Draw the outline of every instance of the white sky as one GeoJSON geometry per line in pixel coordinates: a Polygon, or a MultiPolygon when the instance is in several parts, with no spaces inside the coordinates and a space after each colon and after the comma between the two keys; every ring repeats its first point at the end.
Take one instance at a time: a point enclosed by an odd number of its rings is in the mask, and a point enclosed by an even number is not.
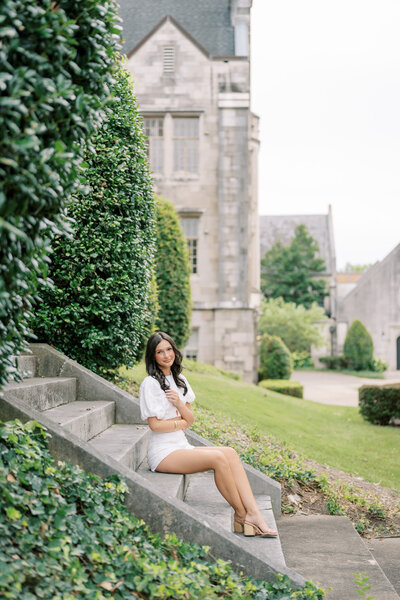
{"type": "Polygon", "coordinates": [[[260,214],[327,214],[328,204],[332,205],[338,270],[347,263],[368,263],[383,259],[400,241],[400,0],[253,0],[252,17],[252,110],[261,117],[259,171],[259,196],[260,214]]]}

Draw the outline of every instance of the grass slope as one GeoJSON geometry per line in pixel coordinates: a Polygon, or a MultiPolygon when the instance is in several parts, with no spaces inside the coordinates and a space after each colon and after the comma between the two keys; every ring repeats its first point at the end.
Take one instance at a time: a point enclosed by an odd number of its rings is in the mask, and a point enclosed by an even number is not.
{"type": "MultiPolygon", "coordinates": [[[[221,373],[212,368],[212,373],[207,372],[207,367],[200,365],[201,373],[194,370],[198,368],[195,364],[187,360],[185,373],[195,391],[197,404],[221,416],[227,415],[246,425],[258,427],[261,433],[274,436],[279,442],[291,445],[306,457],[391,488],[400,490],[400,463],[398,459],[398,450],[400,446],[400,429],[376,426],[363,421],[356,408],[324,405],[267,391],[245,382],[235,380],[221,373]]],[[[139,384],[145,375],[144,365],[139,365],[133,369],[121,369],[120,374],[134,378],[139,384]]]]}

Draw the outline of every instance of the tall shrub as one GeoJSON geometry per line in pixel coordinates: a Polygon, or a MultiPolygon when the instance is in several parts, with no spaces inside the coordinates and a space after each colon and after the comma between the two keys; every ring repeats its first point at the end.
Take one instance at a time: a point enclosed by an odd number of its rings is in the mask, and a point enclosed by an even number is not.
{"type": "Polygon", "coordinates": [[[1,3],[0,86],[0,179],[2,183],[0,194],[0,386],[6,382],[8,375],[14,372],[10,356],[24,349],[31,336],[27,322],[31,316],[39,282],[43,284],[47,273],[48,253],[52,239],[66,230],[67,219],[62,219],[63,204],[79,181],[78,174],[82,151],[81,140],[90,134],[102,117],[102,110],[108,104],[115,50],[118,44],[117,7],[114,0],[41,0],[5,0],[1,3]]]}
{"type": "Polygon", "coordinates": [[[373,342],[371,337],[364,324],[356,318],[351,325],[347,333],[344,344],[343,351],[344,356],[348,363],[349,369],[359,370],[368,369],[373,359],[373,342]]]}
{"type": "Polygon", "coordinates": [[[41,289],[42,303],[37,308],[33,322],[34,331],[40,339],[48,342],[94,371],[104,373],[122,364],[130,366],[139,358],[143,343],[151,327],[154,300],[151,291],[152,266],[154,247],[154,204],[141,119],[133,92],[131,76],[121,63],[115,72],[114,101],[107,117],[92,137],[87,147],[84,166],[85,192],[75,195],[67,204],[68,213],[75,221],[72,238],[58,237],[54,243],[50,273],[55,285],[54,290],[41,289]]]}
{"type": "Polygon", "coordinates": [[[190,266],[188,248],[180,225],[179,218],[172,204],[162,197],[157,197],[156,201],[157,213],[157,246],[155,260],[155,269],[158,292],[159,310],[156,326],[159,330],[164,331],[173,337],[178,345],[182,347],[188,339],[190,331],[191,309],[190,266]]]}
{"type": "Polygon", "coordinates": [[[290,352],[282,340],[277,336],[270,336],[265,334],[261,337],[260,344],[260,359],[259,380],[277,379],[281,380],[290,379],[292,371],[292,364],[290,352]]]}
{"type": "Polygon", "coordinates": [[[282,339],[291,352],[310,352],[311,346],[319,347],[323,345],[325,341],[320,329],[319,325],[328,320],[322,308],[313,303],[308,309],[301,305],[297,305],[293,302],[285,302],[283,298],[271,298],[267,300],[263,300],[261,305],[262,313],[258,325],[259,332],[262,334],[277,335],[282,339]]]}

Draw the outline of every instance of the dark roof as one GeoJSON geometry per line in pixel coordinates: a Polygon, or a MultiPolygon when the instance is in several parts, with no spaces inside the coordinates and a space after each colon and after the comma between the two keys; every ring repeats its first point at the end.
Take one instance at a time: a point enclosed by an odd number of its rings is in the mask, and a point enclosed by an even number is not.
{"type": "Polygon", "coordinates": [[[125,41],[122,48],[123,52],[128,53],[168,15],[172,17],[212,56],[234,56],[234,30],[231,23],[230,0],[118,0],[119,8],[119,14],[122,19],[123,37],[125,41]]]}

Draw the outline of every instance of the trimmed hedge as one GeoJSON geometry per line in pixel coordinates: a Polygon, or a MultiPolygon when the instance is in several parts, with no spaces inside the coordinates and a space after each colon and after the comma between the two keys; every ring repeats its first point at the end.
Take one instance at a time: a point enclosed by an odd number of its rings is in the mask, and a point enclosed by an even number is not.
{"type": "Polygon", "coordinates": [[[314,368],[314,363],[310,354],[310,352],[304,351],[295,351],[290,353],[292,358],[293,369],[314,368]]]}
{"type": "Polygon", "coordinates": [[[172,203],[159,195],[156,199],[156,229],[157,239],[156,243],[155,266],[156,280],[158,292],[159,311],[156,323],[157,329],[165,332],[172,336],[179,347],[183,347],[189,338],[192,306],[191,298],[189,250],[180,224],[179,218],[172,203]]]}
{"type": "Polygon", "coordinates": [[[333,356],[322,356],[317,359],[322,363],[325,364],[328,369],[339,370],[346,369],[348,365],[347,359],[343,356],[333,356]]]}
{"type": "Polygon", "coordinates": [[[32,336],[27,323],[37,296],[37,285],[45,282],[51,241],[66,230],[67,221],[61,217],[64,202],[79,183],[79,165],[82,155],[81,140],[88,136],[101,120],[109,99],[115,53],[120,38],[116,3],[112,0],[41,0],[3,0],[1,5],[0,84],[0,179],[2,184],[0,202],[0,387],[12,375],[19,379],[10,357],[25,349],[32,336]]]}
{"type": "Polygon", "coordinates": [[[260,357],[259,380],[268,379],[289,379],[292,372],[292,362],[290,352],[282,340],[277,336],[270,336],[266,334],[261,336],[260,347],[260,357]]]}
{"type": "Polygon", "coordinates": [[[53,289],[41,289],[42,302],[36,310],[32,325],[39,339],[53,345],[62,352],[97,373],[103,374],[123,364],[131,367],[141,356],[144,343],[154,325],[154,292],[151,288],[155,237],[153,192],[146,152],[146,145],[141,120],[133,91],[131,75],[120,62],[115,71],[115,82],[112,89],[115,98],[106,118],[87,143],[83,175],[85,191],[72,197],[67,205],[68,213],[75,221],[71,238],[59,237],[54,242],[50,274],[55,284],[53,289]]]}
{"type": "Polygon", "coordinates": [[[304,387],[298,382],[294,381],[282,380],[267,379],[259,382],[258,385],[266,389],[276,392],[289,395],[300,398],[303,398],[304,387]]]}
{"type": "Polygon", "coordinates": [[[39,598],[55,600],[130,600],[134,598],[184,600],[190,598],[202,600],[215,600],[219,598],[280,600],[288,597],[298,600],[321,600],[325,594],[308,581],[303,589],[294,591],[288,578],[278,575],[274,582],[258,581],[234,572],[227,561],[210,557],[207,547],[185,542],[172,533],[163,538],[150,532],[146,524],[129,513],[123,502],[128,488],[123,478],[116,474],[104,478],[88,473],[67,461],[55,461],[50,455],[47,445],[48,432],[35,420],[24,424],[17,420],[0,423],[0,596],[15,600],[33,600],[39,598]]]}
{"type": "Polygon", "coordinates": [[[346,335],[343,350],[344,356],[348,364],[348,368],[356,370],[367,370],[372,362],[373,360],[373,342],[371,337],[364,324],[356,318],[351,325],[346,335]]]}
{"type": "Polygon", "coordinates": [[[392,418],[400,419],[400,384],[388,384],[381,386],[374,386],[364,385],[359,388],[359,407],[360,413],[364,419],[374,424],[381,425],[388,425],[392,418]]]}

